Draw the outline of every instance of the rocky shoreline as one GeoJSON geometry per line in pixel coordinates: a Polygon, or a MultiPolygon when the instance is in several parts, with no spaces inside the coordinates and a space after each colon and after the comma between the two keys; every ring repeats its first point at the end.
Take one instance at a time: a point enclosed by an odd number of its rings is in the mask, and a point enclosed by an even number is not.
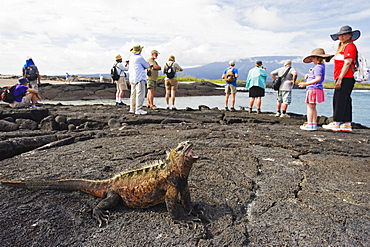
{"type": "MultiPolygon", "coordinates": [[[[120,205],[111,210],[109,225],[100,229],[91,216],[91,210],[101,200],[80,192],[50,191],[32,191],[1,186],[0,217],[2,246],[238,246],[370,246],[370,180],[370,130],[357,124],[352,133],[323,131],[320,127],[316,132],[300,131],[299,126],[304,120],[304,116],[292,114],[291,118],[274,118],[273,113],[249,114],[244,111],[229,112],[204,106],[175,111],[161,109],[149,110],[147,115],[131,115],[127,106],[91,105],[87,106],[45,105],[37,109],[12,109],[4,105],[0,106],[0,180],[78,178],[103,179],[125,170],[143,166],[147,161],[165,157],[165,152],[181,141],[188,140],[194,143],[194,153],[200,157],[188,178],[193,203],[201,207],[211,223],[198,222],[174,224],[163,204],[147,209],[130,209],[120,205]]],[[[90,95],[81,92],[71,85],[62,85],[60,90],[82,96],[109,95],[110,85],[97,85],[105,87],[105,94],[96,90],[90,95]]],[[[198,85],[204,89],[190,90],[184,93],[217,91],[206,85],[198,85]]],[[[54,85],[48,92],[58,95],[54,85]]],[[[320,124],[330,121],[325,117],[321,117],[320,124]]],[[[94,86],[88,84],[91,91],[94,86]]]]}

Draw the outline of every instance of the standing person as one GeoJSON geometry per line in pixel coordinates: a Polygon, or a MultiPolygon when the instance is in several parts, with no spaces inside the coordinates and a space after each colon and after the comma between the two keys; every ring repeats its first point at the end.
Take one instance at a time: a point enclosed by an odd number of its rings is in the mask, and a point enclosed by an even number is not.
{"type": "Polygon", "coordinates": [[[104,79],[102,75],[100,73],[99,78],[99,82],[102,83],[104,82],[104,79]]]}
{"type": "Polygon", "coordinates": [[[38,100],[42,100],[37,90],[26,87],[29,82],[27,78],[23,77],[22,77],[18,79],[18,84],[15,88],[13,93],[15,97],[14,101],[8,105],[13,108],[20,108],[27,107],[31,106],[31,108],[39,108],[34,104],[36,104],[38,100]]]}
{"type": "Polygon", "coordinates": [[[130,113],[134,113],[140,115],[148,114],[142,108],[145,97],[145,85],[147,80],[146,78],[146,74],[145,70],[149,68],[149,65],[142,56],[141,54],[143,47],[139,45],[136,45],[129,51],[133,53],[130,57],[129,60],[130,67],[129,65],[129,79],[131,87],[130,106],[130,113]]]}
{"type": "Polygon", "coordinates": [[[22,76],[28,79],[30,87],[35,90],[38,91],[38,86],[41,84],[40,79],[41,78],[39,72],[39,71],[32,58],[31,57],[27,57],[26,63],[22,69],[22,76]]]}
{"type": "Polygon", "coordinates": [[[175,61],[175,56],[171,55],[168,60],[168,62],[164,65],[163,72],[167,76],[165,80],[165,85],[166,91],[165,98],[167,107],[165,108],[168,109],[177,110],[175,106],[175,95],[178,88],[177,71],[183,71],[183,70],[175,61]],[[171,105],[170,107],[169,100],[171,97],[171,105]],[[174,73],[171,72],[173,71],[174,73]]]}
{"type": "Polygon", "coordinates": [[[67,81],[69,85],[71,81],[71,76],[67,71],[66,73],[66,77],[65,75],[66,79],[66,83],[67,81]]]}
{"type": "Polygon", "coordinates": [[[116,83],[116,105],[126,105],[123,103],[124,91],[127,90],[128,90],[126,79],[127,76],[125,72],[129,70],[128,64],[126,61],[125,67],[122,63],[122,59],[121,55],[118,55],[115,57],[116,61],[113,66],[116,66],[118,75],[120,76],[118,80],[119,81],[113,81],[113,83],[116,83]]]}
{"type": "Polygon", "coordinates": [[[287,72],[286,76],[283,78],[281,84],[277,93],[277,112],[275,116],[278,117],[291,117],[286,113],[287,111],[288,106],[291,102],[292,88],[295,83],[297,78],[297,74],[296,70],[290,65],[292,64],[291,60],[287,60],[284,62],[284,66],[275,70],[270,73],[271,77],[276,81],[277,77],[281,77],[287,72]]]}
{"type": "Polygon", "coordinates": [[[306,87],[306,92],[307,114],[307,122],[300,126],[300,129],[305,130],[312,131],[317,130],[317,115],[316,104],[321,103],[325,101],[324,94],[324,88],[322,84],[325,78],[325,65],[324,61],[329,62],[334,55],[325,54],[325,50],[321,48],[317,48],[312,51],[310,55],[303,59],[303,63],[309,63],[313,62],[315,65],[312,70],[310,70],[307,82],[303,83],[299,83],[299,87],[306,87]]]}
{"type": "Polygon", "coordinates": [[[352,31],[351,26],[343,26],[338,33],[330,35],[333,41],[339,40],[338,48],[334,60],[334,78],[336,82],[333,98],[333,122],[327,125],[323,125],[324,129],[335,131],[341,131],[352,132],[352,102],[351,95],[355,82],[354,75],[355,69],[355,65],[357,58],[357,49],[353,42],[359,38],[361,34],[359,30],[352,31]]]}
{"type": "Polygon", "coordinates": [[[261,109],[262,97],[266,96],[265,95],[266,81],[267,76],[266,69],[267,68],[262,66],[262,61],[257,61],[255,67],[251,69],[248,73],[246,84],[246,87],[249,91],[250,102],[249,105],[249,113],[251,113],[255,100],[257,100],[257,114],[261,113],[261,109]]]}
{"type": "Polygon", "coordinates": [[[229,60],[229,67],[224,70],[222,77],[226,82],[225,89],[225,110],[228,111],[228,101],[231,94],[232,101],[231,99],[231,106],[230,111],[235,111],[235,101],[237,82],[238,74],[238,70],[235,66],[235,61],[231,60],[230,62],[229,60]]]}
{"type": "Polygon", "coordinates": [[[154,104],[154,96],[157,85],[158,71],[162,69],[161,68],[155,60],[158,57],[159,53],[156,49],[151,52],[151,57],[146,61],[149,63],[150,67],[147,72],[147,80],[148,78],[147,87],[148,90],[147,95],[148,107],[152,109],[157,109],[157,108],[154,104]]]}

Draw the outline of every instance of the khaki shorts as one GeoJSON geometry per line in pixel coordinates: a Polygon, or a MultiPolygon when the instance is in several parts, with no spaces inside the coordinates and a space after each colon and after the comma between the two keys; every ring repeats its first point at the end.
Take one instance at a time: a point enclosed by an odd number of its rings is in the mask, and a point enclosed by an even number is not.
{"type": "Polygon", "coordinates": [[[11,106],[9,107],[16,108],[20,108],[24,107],[29,106],[32,104],[31,100],[32,96],[31,94],[27,94],[27,95],[23,97],[21,102],[19,102],[15,101],[9,104],[11,106]]]}
{"type": "Polygon", "coordinates": [[[226,84],[225,89],[225,93],[236,93],[237,91],[235,86],[231,84],[226,84]]]}
{"type": "Polygon", "coordinates": [[[122,90],[120,91],[128,90],[127,82],[126,81],[125,77],[121,76],[120,77],[118,80],[117,82],[116,80],[116,86],[117,90],[122,90]]]}
{"type": "Polygon", "coordinates": [[[165,86],[166,90],[176,91],[178,88],[178,80],[176,79],[170,79],[166,78],[165,82],[165,86]]]}
{"type": "Polygon", "coordinates": [[[156,80],[148,80],[147,83],[147,89],[156,89],[157,88],[157,84],[156,80]]]}

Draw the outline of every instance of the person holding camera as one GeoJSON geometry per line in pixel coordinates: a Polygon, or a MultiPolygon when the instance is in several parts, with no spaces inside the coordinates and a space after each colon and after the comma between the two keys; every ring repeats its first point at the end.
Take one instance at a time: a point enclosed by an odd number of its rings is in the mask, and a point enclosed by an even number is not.
{"type": "Polygon", "coordinates": [[[267,76],[266,69],[267,68],[262,66],[262,61],[257,61],[255,67],[250,70],[249,70],[246,82],[246,89],[249,90],[250,103],[249,104],[249,111],[247,112],[251,113],[255,100],[258,102],[256,102],[257,108],[257,114],[261,113],[261,109],[262,97],[266,96],[265,95],[266,81],[267,76]]]}
{"type": "Polygon", "coordinates": [[[126,79],[127,75],[126,75],[125,71],[128,71],[128,62],[127,60],[125,65],[122,64],[122,59],[121,55],[117,55],[116,58],[116,62],[114,66],[116,66],[118,73],[120,76],[118,80],[119,81],[113,81],[113,83],[116,83],[116,105],[126,105],[123,103],[124,91],[127,90],[128,90],[126,79]]]}

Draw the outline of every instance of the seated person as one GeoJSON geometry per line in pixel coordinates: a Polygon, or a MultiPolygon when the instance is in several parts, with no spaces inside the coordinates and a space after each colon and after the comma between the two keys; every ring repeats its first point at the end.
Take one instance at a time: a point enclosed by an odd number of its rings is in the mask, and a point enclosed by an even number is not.
{"type": "Polygon", "coordinates": [[[23,77],[22,77],[18,79],[18,81],[19,85],[16,86],[13,93],[15,97],[15,101],[9,104],[10,107],[15,108],[19,108],[31,106],[33,108],[39,108],[35,105],[37,101],[38,100],[42,100],[42,99],[39,95],[37,90],[32,89],[26,86],[29,82],[27,78],[23,77]]]}

